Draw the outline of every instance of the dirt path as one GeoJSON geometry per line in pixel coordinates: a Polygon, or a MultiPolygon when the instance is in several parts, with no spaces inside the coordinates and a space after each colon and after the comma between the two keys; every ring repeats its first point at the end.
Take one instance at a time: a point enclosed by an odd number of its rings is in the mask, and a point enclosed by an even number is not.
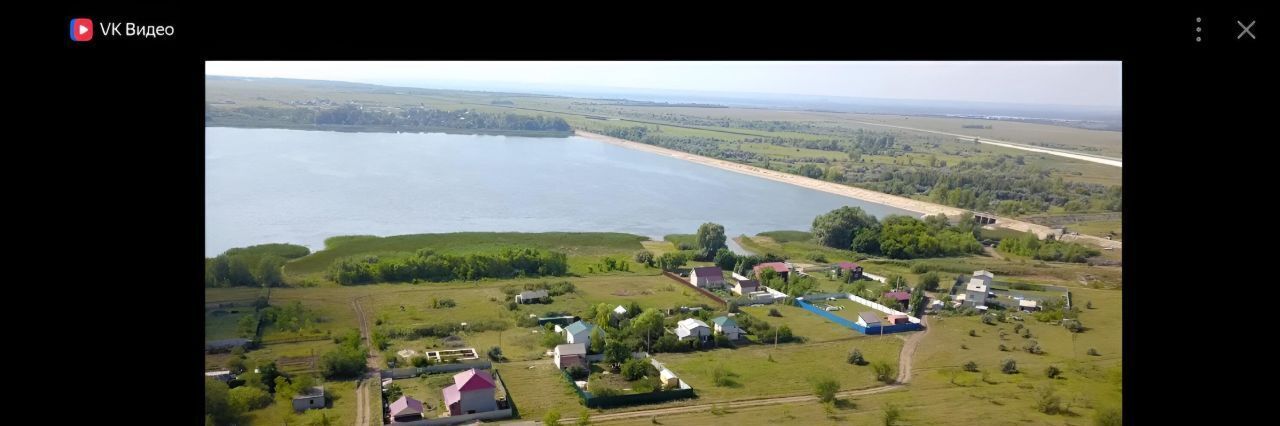
{"type": "Polygon", "coordinates": [[[359,327],[362,339],[369,349],[367,356],[368,373],[359,380],[356,389],[357,413],[356,426],[368,426],[373,422],[369,415],[372,403],[368,395],[370,383],[376,383],[380,376],[379,371],[381,363],[381,357],[373,345],[368,319],[359,300],[367,296],[352,298],[352,306],[359,320],[359,327]]]}
{"type": "Polygon", "coordinates": [[[924,326],[924,330],[914,334],[907,338],[900,353],[899,368],[899,374],[897,378],[897,383],[905,384],[910,382],[912,369],[912,360],[915,351],[919,343],[930,330],[928,323],[928,316],[926,315],[921,318],[924,326]]]}

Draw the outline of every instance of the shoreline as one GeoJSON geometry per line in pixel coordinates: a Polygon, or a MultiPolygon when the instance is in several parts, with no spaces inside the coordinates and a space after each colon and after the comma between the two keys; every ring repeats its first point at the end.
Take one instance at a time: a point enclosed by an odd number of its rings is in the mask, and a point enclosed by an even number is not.
{"type": "MultiPolygon", "coordinates": [[[[927,215],[945,214],[949,216],[957,216],[967,210],[864,189],[761,168],[753,166],[688,153],[575,129],[574,135],[626,148],[665,156],[703,165],[789,184],[809,189],[888,206],[927,215]]],[[[1018,231],[1035,233],[1041,238],[1054,233],[1052,229],[1045,226],[998,216],[995,226],[1018,231]]],[[[1120,242],[1092,236],[1078,235],[1066,240],[1080,240],[1104,247],[1120,248],[1120,242]]]]}

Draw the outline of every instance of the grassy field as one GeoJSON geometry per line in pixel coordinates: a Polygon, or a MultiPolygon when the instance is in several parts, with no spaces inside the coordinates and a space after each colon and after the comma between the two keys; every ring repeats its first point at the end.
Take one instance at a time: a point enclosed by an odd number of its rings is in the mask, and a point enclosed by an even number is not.
{"type": "Polygon", "coordinates": [[[307,410],[301,413],[295,413],[289,405],[276,401],[266,407],[246,413],[248,424],[270,425],[291,424],[320,424],[320,418],[326,418],[332,424],[353,424],[356,419],[356,397],[354,381],[332,381],[323,383],[327,399],[331,399],[331,404],[328,408],[307,410]]]}
{"type": "Polygon", "coordinates": [[[839,114],[849,120],[853,120],[953,133],[1026,144],[1045,143],[1060,145],[1051,147],[1061,149],[1069,149],[1090,154],[1120,157],[1122,153],[1122,132],[1093,130],[1042,124],[956,118],[858,114],[839,114]],[[966,124],[990,125],[992,129],[962,128],[966,124]]]}
{"type": "Polygon", "coordinates": [[[1082,234],[1100,236],[1104,237],[1111,235],[1113,240],[1122,240],[1122,223],[1118,220],[1106,220],[1102,221],[1092,221],[1080,222],[1067,226],[1071,231],[1078,232],[1082,234]]]}
{"type": "Polygon", "coordinates": [[[227,308],[207,308],[205,311],[205,340],[215,340],[246,337],[247,338],[252,336],[242,335],[239,331],[238,323],[242,317],[251,316],[253,312],[253,307],[231,307],[227,308]]]}
{"type": "Polygon", "coordinates": [[[284,271],[288,280],[295,281],[306,279],[324,281],[324,272],[333,261],[350,256],[404,253],[411,253],[424,248],[430,248],[442,253],[458,255],[473,253],[491,253],[509,247],[530,247],[563,252],[570,256],[570,271],[585,273],[585,266],[597,262],[599,257],[607,255],[622,256],[629,260],[631,254],[644,248],[641,243],[646,237],[620,233],[576,233],[562,232],[540,233],[515,233],[465,232],[456,233],[403,235],[387,237],[365,236],[349,236],[333,237],[326,240],[325,249],[286,264],[284,271]]]}
{"type": "Polygon", "coordinates": [[[565,417],[576,416],[583,406],[576,394],[570,387],[554,364],[549,360],[505,364],[500,367],[500,372],[511,394],[511,398],[519,412],[521,419],[541,420],[547,411],[555,409],[565,417]]]}
{"type": "Polygon", "coordinates": [[[792,344],[779,344],[776,349],[770,344],[747,346],[735,349],[727,349],[681,354],[658,354],[654,356],[694,388],[702,403],[725,400],[812,393],[812,381],[821,378],[836,379],[844,390],[877,386],[875,376],[870,366],[855,366],[845,362],[850,352],[855,348],[859,349],[869,362],[885,361],[896,366],[903,340],[898,336],[886,336],[880,337],[864,336],[856,339],[818,343],[792,344]],[[720,366],[730,373],[730,383],[726,386],[716,386],[713,370],[720,366]]]}
{"type": "MultiPolygon", "coordinates": [[[[840,341],[861,337],[861,333],[833,323],[801,308],[790,305],[774,304],[774,305],[742,307],[741,309],[756,318],[769,322],[775,327],[785,325],[791,328],[794,334],[804,338],[809,343],[818,343],[840,341]],[[768,315],[771,309],[777,309],[782,317],[772,317],[768,315]]],[[[763,339],[763,335],[755,337],[763,339]]]]}

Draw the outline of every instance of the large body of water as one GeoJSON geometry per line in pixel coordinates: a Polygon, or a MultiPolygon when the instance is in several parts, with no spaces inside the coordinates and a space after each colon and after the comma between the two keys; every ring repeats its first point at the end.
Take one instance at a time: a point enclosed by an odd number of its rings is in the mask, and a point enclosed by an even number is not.
{"type": "Polygon", "coordinates": [[[277,242],[300,244],[318,251],[326,238],[339,235],[389,235],[467,231],[611,231],[645,235],[657,239],[672,233],[694,233],[702,222],[722,223],[730,237],[772,230],[807,230],[815,216],[845,205],[859,206],[876,216],[916,213],[581,138],[541,138],[440,134],[352,133],[265,129],[206,128],[205,193],[206,255],[212,256],[234,247],[277,242]]]}

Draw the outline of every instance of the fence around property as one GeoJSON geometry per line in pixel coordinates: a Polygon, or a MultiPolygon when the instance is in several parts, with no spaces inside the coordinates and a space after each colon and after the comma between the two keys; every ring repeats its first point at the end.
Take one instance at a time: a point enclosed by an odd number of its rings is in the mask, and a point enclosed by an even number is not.
{"type": "MultiPolygon", "coordinates": [[[[676,378],[679,382],[679,389],[667,390],[643,393],[628,394],[611,396],[594,396],[589,392],[579,388],[566,370],[561,370],[562,375],[568,384],[575,392],[583,404],[589,408],[609,408],[645,404],[665,402],[678,399],[691,398],[695,396],[693,388],[681,379],[676,378]]],[[[648,359],[659,371],[666,367],[652,358],[648,359]]]]}
{"type": "MultiPolygon", "coordinates": [[[[909,316],[909,319],[915,321],[904,324],[864,327],[855,322],[836,315],[814,306],[806,300],[798,299],[794,302],[797,306],[816,314],[835,323],[865,334],[872,335],[912,331],[921,330],[923,327],[917,318],[909,316]]],[[[867,304],[874,308],[879,304],[867,304]]],[[[848,295],[852,299],[858,296],[848,295]]],[[[889,309],[880,305],[880,308],[889,309]]]]}
{"type": "Polygon", "coordinates": [[[501,390],[503,395],[506,395],[507,407],[492,411],[478,413],[420,419],[415,421],[407,422],[392,422],[390,426],[438,426],[453,425],[483,420],[497,420],[510,418],[518,414],[516,411],[510,395],[503,380],[496,370],[492,374],[496,386],[501,390]]]}
{"type": "Polygon", "coordinates": [[[718,303],[722,305],[727,305],[726,301],[717,295],[710,291],[696,286],[685,279],[671,272],[664,272],[663,274],[668,277],[685,285],[686,286],[695,290],[710,298],[718,303]]]}
{"type": "Polygon", "coordinates": [[[476,369],[487,370],[492,367],[492,363],[489,361],[477,361],[458,363],[435,364],[424,367],[409,367],[389,369],[385,369],[380,371],[381,378],[399,379],[419,376],[424,373],[438,373],[462,371],[474,368],[476,369]]]}

